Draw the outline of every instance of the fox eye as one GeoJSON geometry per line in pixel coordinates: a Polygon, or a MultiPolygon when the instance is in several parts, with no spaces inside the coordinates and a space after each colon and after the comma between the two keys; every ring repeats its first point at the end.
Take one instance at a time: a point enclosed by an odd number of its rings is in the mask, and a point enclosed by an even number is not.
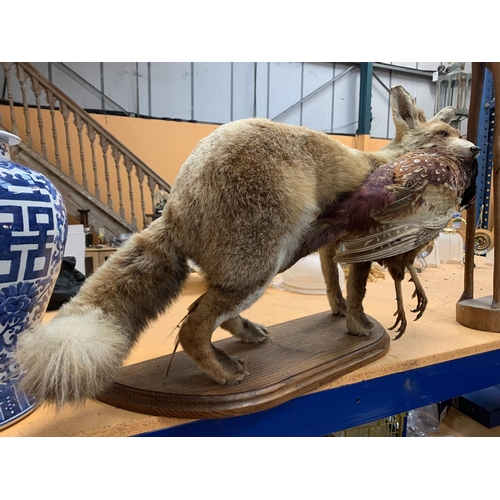
{"type": "Polygon", "coordinates": [[[448,137],[449,135],[449,133],[447,131],[443,130],[439,130],[436,134],[444,137],[448,137]]]}

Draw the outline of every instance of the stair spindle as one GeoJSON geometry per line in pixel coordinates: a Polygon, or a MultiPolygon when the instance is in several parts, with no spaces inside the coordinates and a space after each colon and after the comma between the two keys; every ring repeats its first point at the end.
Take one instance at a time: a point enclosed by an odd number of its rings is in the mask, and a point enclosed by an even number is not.
{"type": "Polygon", "coordinates": [[[63,117],[65,131],[66,143],[66,148],[68,153],[68,157],[69,175],[71,179],[75,180],[74,168],[72,159],[71,144],[71,138],[69,128],[69,108],[65,103],[61,101],[61,105],[60,110],[63,117]]]}
{"type": "Polygon", "coordinates": [[[57,129],[55,114],[55,107],[56,99],[52,92],[46,90],[47,101],[48,101],[51,118],[52,128],[52,133],[54,144],[55,163],[58,169],[61,170],[61,163],[58,144],[57,129]]]}
{"type": "Polygon", "coordinates": [[[22,100],[23,112],[25,120],[25,125],[26,141],[29,146],[33,147],[32,137],[30,123],[29,110],[26,93],[26,84],[27,76],[23,70],[19,65],[16,65],[17,76],[20,86],[22,96],[22,100]]]}
{"type": "Polygon", "coordinates": [[[87,131],[87,135],[90,141],[91,152],[92,162],[94,177],[94,184],[95,194],[96,198],[101,199],[99,187],[96,156],[95,153],[95,143],[96,133],[93,127],[88,123],[86,125],[87,131]]]}
{"type": "Polygon", "coordinates": [[[147,227],[146,218],[146,209],[144,193],[143,184],[144,179],[145,175],[143,170],[141,170],[138,166],[134,164],[135,169],[137,178],[139,182],[140,195],[141,203],[141,215],[142,217],[143,227],[147,227]]]}
{"type": "Polygon", "coordinates": [[[134,200],[134,195],[132,181],[132,164],[130,158],[124,156],[124,162],[127,173],[128,182],[129,186],[129,195],[131,214],[131,221],[134,226],[137,226],[137,221],[135,213],[134,200]]]}
{"type": "Polygon", "coordinates": [[[117,184],[119,196],[119,210],[121,217],[125,218],[125,214],[123,202],[122,188],[120,172],[120,159],[122,155],[119,149],[114,145],[112,145],[112,154],[115,162],[117,178],[117,184]]]}
{"type": "Polygon", "coordinates": [[[79,114],[74,113],[74,123],[77,129],[79,144],[80,160],[81,164],[82,182],[84,189],[88,191],[88,181],[86,172],[85,161],[85,154],[83,142],[83,133],[82,135],[83,127],[83,122],[79,114]]]}
{"type": "Polygon", "coordinates": [[[19,135],[19,132],[15,114],[14,107],[13,91],[12,88],[11,73],[12,63],[5,63],[3,64],[5,71],[5,76],[7,92],[7,98],[9,103],[10,111],[12,132],[16,135],[19,135]]]}
{"type": "Polygon", "coordinates": [[[112,197],[111,195],[110,176],[108,165],[108,147],[109,145],[106,139],[103,135],[99,135],[99,139],[103,155],[104,165],[104,169],[106,185],[107,193],[107,205],[111,208],[113,208],[112,197]]]}
{"type": "Polygon", "coordinates": [[[31,76],[32,84],[32,88],[35,95],[35,98],[37,110],[37,117],[38,125],[40,133],[40,143],[42,155],[44,159],[47,159],[47,152],[45,139],[44,135],[43,116],[40,99],[43,88],[42,87],[38,80],[31,76]]]}

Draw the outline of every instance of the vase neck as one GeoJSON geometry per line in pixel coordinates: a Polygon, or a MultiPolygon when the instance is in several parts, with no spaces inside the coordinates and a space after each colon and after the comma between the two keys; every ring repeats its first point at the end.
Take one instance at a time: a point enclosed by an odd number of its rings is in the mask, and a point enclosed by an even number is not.
{"type": "Polygon", "coordinates": [[[8,142],[9,141],[2,141],[0,137],[0,159],[9,160],[11,159],[10,154],[10,148],[8,142]]]}
{"type": "Polygon", "coordinates": [[[19,144],[20,140],[18,136],[4,130],[0,130],[0,159],[9,160],[11,159],[10,152],[10,146],[13,146],[19,144]]]}

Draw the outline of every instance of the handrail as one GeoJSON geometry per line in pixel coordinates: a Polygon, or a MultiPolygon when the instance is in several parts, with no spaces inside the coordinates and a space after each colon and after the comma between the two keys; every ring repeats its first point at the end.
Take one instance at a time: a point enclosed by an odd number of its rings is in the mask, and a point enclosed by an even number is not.
{"type": "Polygon", "coordinates": [[[50,64],[56,64],[60,68],[70,75],[79,82],[99,96],[101,99],[105,100],[109,103],[127,116],[133,116],[134,114],[129,112],[124,108],[108,96],[102,92],[79,74],[71,68],[62,62],[56,62],[50,64]]]}
{"type": "Polygon", "coordinates": [[[141,229],[147,225],[148,214],[153,212],[153,194],[157,189],[170,193],[171,186],[79,105],[51,82],[31,64],[22,62],[10,63],[0,63],[5,71],[5,81],[9,112],[3,115],[0,108],[0,124],[5,126],[21,137],[24,142],[102,202],[135,228],[141,229]],[[151,197],[144,194],[144,184],[149,188],[151,197]],[[126,177],[128,186],[128,194],[122,183],[126,177]],[[43,93],[47,105],[42,105],[43,93]],[[140,213],[139,224],[135,213],[140,213]],[[46,137],[51,133],[52,139],[46,137]],[[109,168],[114,164],[115,168],[109,168]]]}

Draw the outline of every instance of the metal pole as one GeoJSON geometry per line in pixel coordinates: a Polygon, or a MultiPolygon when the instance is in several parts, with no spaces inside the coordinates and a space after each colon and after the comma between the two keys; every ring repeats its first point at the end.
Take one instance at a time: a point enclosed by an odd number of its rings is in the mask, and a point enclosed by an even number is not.
{"type": "MultiPolygon", "coordinates": [[[[494,255],[493,280],[493,299],[491,305],[492,309],[500,309],[500,195],[500,126],[496,119],[494,124],[493,145],[493,167],[492,178],[493,184],[492,188],[494,200],[493,204],[494,240],[494,245],[493,249],[494,255]]],[[[500,96],[500,63],[493,62],[488,65],[493,75],[493,79],[495,96],[500,96]]]]}
{"type": "Polygon", "coordinates": [[[254,106],[253,116],[256,117],[257,115],[257,62],[254,62],[254,99],[253,108],[254,106]]]}
{"type": "Polygon", "coordinates": [[[373,75],[373,63],[369,62],[360,63],[360,89],[359,112],[358,128],[355,135],[365,135],[370,133],[371,125],[371,98],[373,75]]]}

